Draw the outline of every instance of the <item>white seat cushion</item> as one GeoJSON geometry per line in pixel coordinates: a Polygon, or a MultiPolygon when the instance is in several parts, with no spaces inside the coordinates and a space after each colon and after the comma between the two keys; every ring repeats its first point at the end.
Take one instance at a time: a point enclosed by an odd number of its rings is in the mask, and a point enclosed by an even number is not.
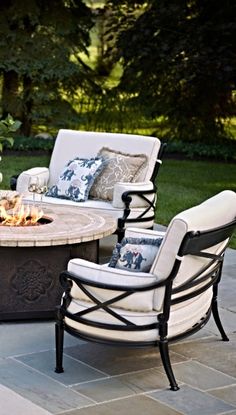
{"type": "MultiPolygon", "coordinates": [[[[211,287],[210,289],[194,299],[189,300],[183,304],[173,306],[171,310],[168,326],[168,338],[175,336],[193,327],[207,312],[211,304],[212,292],[211,287]]],[[[88,334],[102,338],[114,340],[139,341],[154,341],[159,339],[158,330],[156,329],[136,332],[132,331],[107,330],[101,328],[91,327],[74,321],[66,316],[65,321],[69,326],[74,328],[84,334],[88,334]]],[[[123,317],[129,320],[135,324],[143,325],[146,324],[152,324],[156,322],[158,313],[154,311],[145,312],[124,310],[113,308],[113,310],[119,313],[123,317]]],[[[112,324],[120,324],[119,321],[103,310],[98,310],[88,315],[93,321],[112,324]]],[[[92,306],[92,304],[88,302],[80,300],[73,300],[67,309],[73,314],[86,309],[92,306]]]]}
{"type": "MultiPolygon", "coordinates": [[[[82,259],[71,259],[68,264],[68,271],[78,275],[80,275],[92,282],[107,283],[116,285],[118,288],[124,286],[142,286],[149,283],[151,284],[156,281],[156,277],[148,273],[139,273],[133,272],[110,268],[108,266],[96,264],[82,259]]],[[[140,311],[151,311],[153,308],[153,290],[145,292],[140,292],[130,296],[115,303],[118,307],[131,310],[140,311]]],[[[87,286],[87,289],[101,301],[106,301],[122,293],[122,288],[120,291],[116,291],[87,286]]],[[[84,293],[74,282],[71,290],[71,294],[73,298],[85,301],[90,301],[84,293]]]]}

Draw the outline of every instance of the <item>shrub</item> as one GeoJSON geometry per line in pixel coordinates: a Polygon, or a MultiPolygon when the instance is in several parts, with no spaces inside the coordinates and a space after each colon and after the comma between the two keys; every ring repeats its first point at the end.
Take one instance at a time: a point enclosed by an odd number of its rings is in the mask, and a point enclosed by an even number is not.
{"type": "MultiPolygon", "coordinates": [[[[48,139],[32,137],[18,136],[14,137],[14,141],[13,145],[11,149],[15,151],[38,151],[36,150],[51,151],[53,148],[55,139],[48,139]]],[[[10,149],[10,147],[8,143],[6,143],[5,148],[10,149]]]]}
{"type": "Polygon", "coordinates": [[[218,144],[210,144],[187,142],[179,141],[167,141],[167,146],[166,153],[170,155],[176,153],[184,156],[185,158],[192,159],[200,158],[229,161],[236,161],[236,141],[231,140],[227,140],[218,144]]]}

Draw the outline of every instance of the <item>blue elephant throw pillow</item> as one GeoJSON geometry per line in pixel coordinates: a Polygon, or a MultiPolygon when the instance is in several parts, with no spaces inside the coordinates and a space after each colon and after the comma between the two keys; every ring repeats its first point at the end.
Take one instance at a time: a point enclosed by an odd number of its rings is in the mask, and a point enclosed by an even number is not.
{"type": "Polygon", "coordinates": [[[63,170],[60,175],[57,183],[49,188],[45,195],[47,196],[66,199],[69,199],[76,202],[87,201],[90,189],[95,179],[103,169],[105,166],[104,158],[100,157],[96,157],[90,159],[80,158],[76,158],[68,162],[68,163],[63,170]]]}
{"type": "Polygon", "coordinates": [[[117,243],[113,251],[112,256],[108,265],[110,267],[126,270],[137,272],[149,272],[156,255],[163,239],[162,237],[158,238],[138,238],[126,237],[122,239],[121,243],[117,243]]]}

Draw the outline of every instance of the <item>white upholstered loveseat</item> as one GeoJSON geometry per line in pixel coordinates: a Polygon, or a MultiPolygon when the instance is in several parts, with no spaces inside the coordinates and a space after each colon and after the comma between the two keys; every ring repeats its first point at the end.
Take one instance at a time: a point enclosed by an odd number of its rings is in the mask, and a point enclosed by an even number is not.
{"type": "Polygon", "coordinates": [[[18,176],[16,186],[17,191],[24,194],[26,200],[33,197],[28,192],[29,181],[31,177],[38,178],[39,184],[45,184],[49,187],[54,185],[68,161],[77,157],[86,158],[96,157],[97,153],[104,147],[115,151],[124,153],[128,155],[146,155],[146,162],[137,173],[135,181],[129,182],[125,182],[119,181],[114,185],[113,196],[112,200],[89,199],[83,202],[77,202],[54,197],[43,196],[43,202],[78,206],[81,208],[90,208],[102,210],[113,215],[117,220],[117,229],[123,229],[129,224],[140,227],[149,228],[153,227],[154,217],[154,212],[156,201],[156,190],[155,181],[161,161],[164,145],[161,144],[160,140],[154,137],[139,135],[111,133],[78,131],[65,129],[61,129],[58,133],[53,151],[51,157],[49,168],[35,167],[23,172],[18,176]]]}

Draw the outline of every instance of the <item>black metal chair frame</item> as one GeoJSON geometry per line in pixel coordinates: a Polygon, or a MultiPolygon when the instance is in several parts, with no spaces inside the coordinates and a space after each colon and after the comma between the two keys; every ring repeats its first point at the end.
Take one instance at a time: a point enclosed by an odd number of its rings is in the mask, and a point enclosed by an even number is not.
{"type": "Polygon", "coordinates": [[[173,342],[186,337],[200,330],[208,321],[212,312],[216,324],[220,332],[223,341],[229,340],[224,330],[220,320],[217,303],[218,287],[221,277],[224,254],[226,246],[217,256],[203,251],[225,240],[231,236],[236,226],[236,219],[234,221],[222,227],[217,228],[213,230],[201,232],[191,232],[187,233],[183,240],[169,276],[166,280],[142,286],[135,286],[129,287],[93,282],[67,271],[62,272],[60,276],[61,283],[65,290],[63,301],[62,305],[58,307],[57,311],[56,334],[56,367],[55,371],[59,373],[63,372],[63,344],[64,330],[73,335],[86,340],[118,346],[135,347],[140,347],[159,346],[160,354],[165,371],[170,383],[170,390],[179,390],[171,365],[168,346],[169,342],[173,342]],[[157,323],[146,325],[136,325],[130,321],[124,318],[110,308],[112,304],[135,293],[153,290],[160,287],[165,287],[165,292],[163,310],[161,314],[157,314],[157,323]],[[186,301],[199,295],[211,287],[213,287],[213,296],[211,306],[205,316],[199,316],[199,322],[186,331],[171,338],[168,335],[168,323],[171,307],[172,305],[186,301]],[[72,320],[91,327],[97,327],[103,329],[125,331],[141,331],[157,329],[160,337],[154,341],[140,342],[110,340],[82,333],[66,324],[63,317],[67,317],[72,320]],[[186,255],[191,255],[209,258],[210,262],[190,279],[179,286],[175,288],[172,287],[173,281],[178,272],[182,259],[186,255]],[[73,280],[95,305],[90,306],[85,310],[75,314],[68,312],[67,308],[71,301],[70,292],[73,280]],[[107,301],[101,302],[87,290],[86,286],[92,286],[104,289],[122,292],[122,293],[107,301]],[[108,324],[96,322],[89,320],[89,312],[101,309],[110,314],[118,320],[118,324],[108,324]],[[195,291],[187,292],[185,291],[195,287],[195,291]],[[178,297],[172,298],[173,294],[178,294],[178,297]]]}
{"type": "Polygon", "coordinates": [[[122,218],[118,218],[118,225],[116,233],[117,233],[119,243],[123,237],[125,232],[125,228],[128,225],[132,226],[132,224],[153,221],[155,218],[155,208],[157,188],[155,183],[160,167],[162,163],[162,159],[167,143],[162,143],[160,147],[155,165],[151,179],[152,184],[153,183],[154,187],[152,190],[148,190],[126,191],[122,194],[122,200],[125,206],[122,218]],[[138,216],[134,218],[129,218],[130,210],[131,212],[130,206],[133,196],[137,196],[141,199],[145,201],[147,205],[146,209],[138,216]],[[148,195],[154,195],[150,200],[148,197],[148,195]]]}

